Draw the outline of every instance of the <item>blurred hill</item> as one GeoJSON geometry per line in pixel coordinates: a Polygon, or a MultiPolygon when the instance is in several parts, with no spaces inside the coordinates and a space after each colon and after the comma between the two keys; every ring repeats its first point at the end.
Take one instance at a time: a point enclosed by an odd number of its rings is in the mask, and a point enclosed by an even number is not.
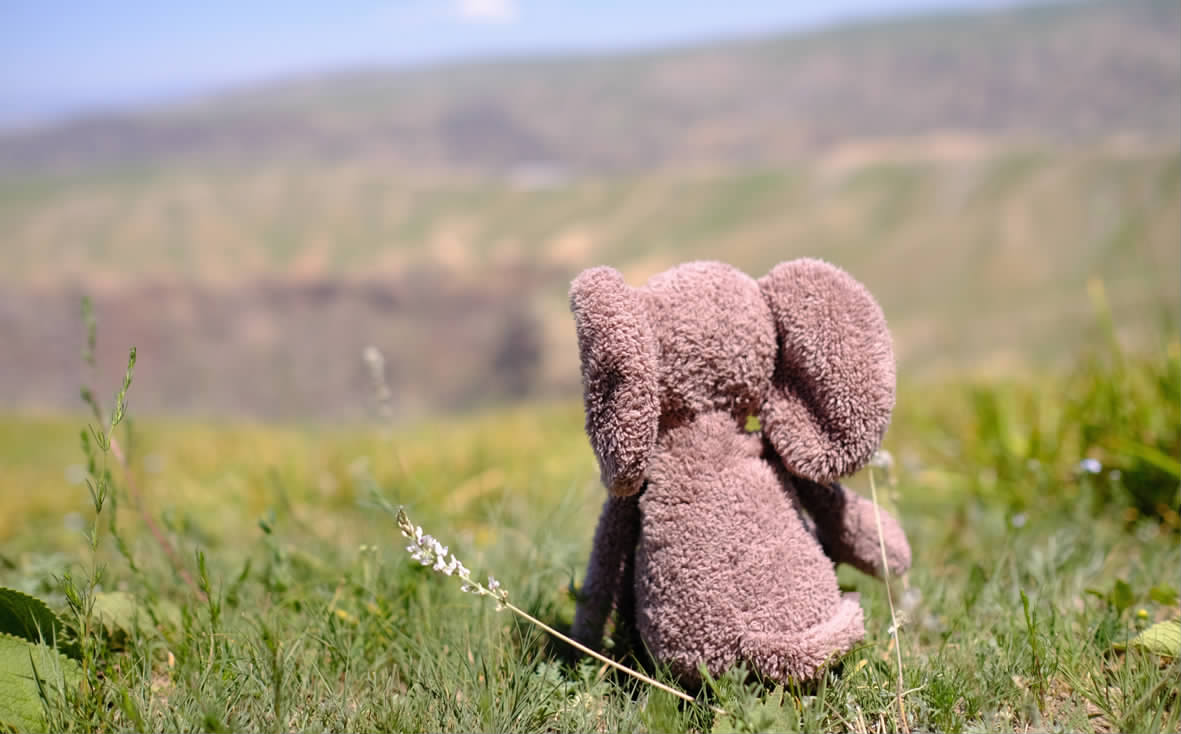
{"type": "Polygon", "coordinates": [[[1181,2],[1135,1],[1027,7],[981,14],[936,16],[632,56],[515,61],[329,75],[3,137],[0,149],[0,410],[75,410],[84,336],[77,306],[83,292],[94,296],[100,327],[98,386],[116,386],[129,344],[140,348],[133,410],[224,417],[352,419],[371,413],[374,401],[360,351],[372,343],[385,353],[398,416],[460,410],[491,401],[577,394],[577,348],[564,294],[571,277],[589,264],[614,264],[634,283],[676,262],[696,258],[724,259],[756,276],[778,261],[804,255],[829,258],[865,282],[881,301],[893,330],[903,380],[966,371],[1002,372],[1051,366],[1101,340],[1087,288],[1101,280],[1123,337],[1144,344],[1181,305],[1181,45],[1181,2]]]}
{"type": "Polygon", "coordinates": [[[417,170],[544,177],[688,166],[737,166],[791,160],[849,142],[953,132],[974,137],[1067,141],[1122,134],[1175,140],[1181,124],[1178,90],[1181,86],[1181,4],[1174,0],[1120,0],[1028,6],[984,13],[957,13],[838,27],[831,30],[620,56],[482,61],[404,70],[359,70],[250,88],[196,101],[86,119],[54,127],[0,137],[0,170],[11,172],[82,169],[102,165],[173,166],[179,164],[381,161],[393,171],[406,166],[417,170]]]}
{"type": "Polygon", "coordinates": [[[373,403],[359,354],[371,342],[385,351],[400,412],[461,409],[486,400],[577,393],[577,348],[565,298],[568,282],[583,266],[612,263],[637,286],[650,274],[687,258],[723,259],[758,275],[779,260],[806,255],[830,258],[864,281],[882,302],[894,333],[903,376],[910,379],[956,370],[1001,372],[1054,364],[1088,343],[1102,343],[1086,292],[1089,279],[1103,279],[1118,323],[1133,340],[1159,336],[1160,316],[1181,307],[1181,153],[1095,147],[1084,151],[1017,151],[948,158],[901,155],[895,159],[838,157],[796,166],[700,176],[663,174],[589,181],[543,190],[515,190],[496,183],[433,184],[391,178],[373,167],[312,168],[233,175],[217,172],[83,180],[0,192],[0,229],[7,234],[0,269],[0,403],[28,409],[73,406],[81,372],[79,298],[87,291],[97,299],[104,384],[117,384],[127,345],[139,346],[136,397],[139,410],[275,417],[360,418],[373,403]]]}

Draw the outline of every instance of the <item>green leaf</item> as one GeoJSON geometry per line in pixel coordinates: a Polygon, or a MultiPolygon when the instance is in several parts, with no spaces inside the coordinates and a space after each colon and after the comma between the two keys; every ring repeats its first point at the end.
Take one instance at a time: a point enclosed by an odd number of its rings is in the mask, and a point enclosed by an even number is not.
{"type": "Polygon", "coordinates": [[[122,645],[134,631],[147,632],[159,631],[161,627],[179,628],[182,623],[182,616],[178,606],[166,600],[160,600],[150,605],[142,602],[130,593],[122,591],[96,593],[94,600],[94,614],[110,642],[116,645],[122,645]]]}
{"type": "Polygon", "coordinates": [[[974,563],[970,571],[967,588],[964,595],[964,600],[965,608],[970,610],[975,605],[980,593],[988,581],[986,573],[980,564],[974,563]]]}
{"type": "Polygon", "coordinates": [[[158,627],[180,629],[183,625],[183,615],[179,606],[172,602],[166,599],[160,599],[151,605],[150,609],[157,622],[158,627]]]}
{"type": "Polygon", "coordinates": [[[94,599],[94,614],[111,644],[118,646],[123,645],[133,632],[149,633],[162,631],[167,628],[179,629],[182,625],[182,615],[178,606],[167,600],[160,600],[150,604],[142,602],[130,593],[122,591],[96,593],[94,599]]]}
{"type": "Polygon", "coordinates": [[[44,731],[46,727],[45,714],[40,691],[41,687],[50,695],[65,693],[60,687],[76,688],[81,680],[81,670],[75,662],[43,644],[36,644],[10,635],[0,634],[0,728],[22,731],[44,731]]]}
{"type": "Polygon", "coordinates": [[[1176,606],[1178,603],[1178,590],[1166,584],[1161,584],[1151,588],[1149,592],[1149,596],[1151,600],[1164,606],[1176,606]]]}
{"type": "Polygon", "coordinates": [[[143,625],[147,621],[143,616],[135,596],[125,591],[97,592],[94,597],[94,616],[100,622],[111,637],[123,639],[136,628],[137,624],[143,625]]]}
{"type": "Polygon", "coordinates": [[[1112,646],[1119,651],[1131,647],[1138,648],[1163,657],[1176,658],[1181,657],[1181,620],[1174,619],[1158,623],[1146,629],[1138,635],[1127,642],[1116,643],[1112,646]]]}
{"type": "Polygon", "coordinates": [[[678,699],[671,694],[659,689],[651,689],[648,694],[644,707],[640,713],[640,717],[646,731],[671,731],[684,730],[685,726],[682,720],[681,710],[678,699]]]}
{"type": "Polygon", "coordinates": [[[1121,579],[1116,580],[1110,593],[1110,600],[1117,611],[1121,613],[1131,606],[1135,600],[1135,596],[1129,584],[1121,579]]]}
{"type": "Polygon", "coordinates": [[[740,730],[737,726],[733,718],[729,713],[716,715],[711,729],[711,734],[740,734],[740,730]]]}
{"type": "Polygon", "coordinates": [[[0,587],[0,633],[11,635],[36,643],[44,642],[51,643],[56,642],[63,651],[75,656],[77,651],[72,646],[63,644],[63,633],[66,628],[61,619],[40,599],[7,587],[0,587]]]}
{"type": "Polygon", "coordinates": [[[1181,463],[1176,459],[1153,447],[1142,444],[1122,438],[1114,438],[1111,443],[1116,450],[1148,463],[1177,479],[1181,479],[1181,463]]]}
{"type": "Polygon", "coordinates": [[[798,731],[799,727],[792,699],[784,690],[783,685],[778,685],[762,698],[751,696],[743,701],[734,701],[729,705],[735,709],[734,713],[718,714],[715,718],[710,734],[735,734],[751,732],[763,732],[798,731]]]}

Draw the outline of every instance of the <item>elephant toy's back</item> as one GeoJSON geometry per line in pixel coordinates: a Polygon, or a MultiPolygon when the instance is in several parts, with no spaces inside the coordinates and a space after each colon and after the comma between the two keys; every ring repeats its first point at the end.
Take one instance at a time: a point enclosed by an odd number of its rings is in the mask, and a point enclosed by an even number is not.
{"type": "Polygon", "coordinates": [[[635,560],[635,599],[638,630],[649,651],[687,685],[699,684],[698,666],[703,664],[716,676],[742,660],[769,678],[783,680],[809,678],[829,655],[846,652],[863,634],[861,611],[854,598],[841,598],[831,560],[826,557],[770,465],[761,458],[762,440],[757,434],[744,434],[727,413],[711,412],[670,430],[660,441],[650,467],[649,483],[639,501],[643,519],[635,560]]]}

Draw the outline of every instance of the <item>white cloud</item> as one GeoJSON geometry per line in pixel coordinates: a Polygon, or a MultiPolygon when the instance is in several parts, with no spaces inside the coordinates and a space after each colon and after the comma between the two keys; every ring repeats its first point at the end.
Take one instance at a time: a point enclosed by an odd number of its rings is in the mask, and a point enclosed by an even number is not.
{"type": "Polygon", "coordinates": [[[517,14],[516,0],[457,0],[454,11],[456,16],[463,20],[473,22],[509,22],[516,18],[517,14]]]}

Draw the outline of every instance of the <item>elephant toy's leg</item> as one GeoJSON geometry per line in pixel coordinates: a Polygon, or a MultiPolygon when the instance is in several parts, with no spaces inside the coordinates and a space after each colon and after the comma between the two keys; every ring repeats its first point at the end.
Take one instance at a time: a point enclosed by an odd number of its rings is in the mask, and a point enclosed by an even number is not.
{"type": "Polygon", "coordinates": [[[616,641],[623,644],[635,655],[641,655],[645,650],[636,619],[636,602],[635,583],[636,561],[636,544],[634,543],[625,556],[621,576],[620,586],[616,596],[615,605],[616,616],[615,621],[616,641]]]}
{"type": "Polygon", "coordinates": [[[786,479],[794,486],[801,503],[811,516],[815,524],[818,537],[827,555],[835,562],[848,564],[867,574],[883,578],[882,544],[879,539],[878,516],[880,512],[881,538],[884,542],[889,571],[895,575],[904,573],[910,568],[911,554],[905,534],[898,522],[891,514],[875,506],[873,502],[837,483],[829,485],[818,483],[796,476],[786,479]]]}
{"type": "Polygon", "coordinates": [[[742,657],[750,662],[763,675],[781,682],[811,680],[826,663],[835,660],[848,651],[864,637],[863,613],[856,594],[846,594],[841,597],[831,617],[811,627],[786,635],[781,632],[746,631],[739,642],[739,650],[742,657]]]}
{"type": "MultiPolygon", "coordinates": [[[[780,541],[776,554],[786,563],[778,580],[768,580],[764,587],[775,590],[776,604],[752,612],[739,639],[739,654],[763,675],[780,682],[813,680],[827,663],[833,662],[854,647],[865,635],[863,613],[857,593],[840,594],[832,558],[812,534],[824,532],[820,526],[811,526],[796,505],[783,515],[774,534],[780,541]]],[[[782,491],[779,483],[773,483],[772,492],[782,491]]],[[[753,570],[743,576],[755,577],[753,570]]]]}
{"type": "Polygon", "coordinates": [[[826,661],[838,658],[864,637],[863,615],[856,597],[841,594],[832,560],[826,555],[796,504],[793,487],[779,481],[771,465],[760,456],[759,438],[739,433],[731,416],[708,414],[669,433],[668,449],[654,457],[650,467],[650,483],[642,499],[643,525],[636,561],[637,618],[647,650],[686,686],[697,686],[700,666],[717,676],[741,660],[749,662],[751,670],[779,682],[813,679],[826,661]]]}
{"type": "Polygon", "coordinates": [[[630,588],[631,582],[630,576],[640,529],[639,494],[626,497],[608,497],[603,506],[596,531],[585,578],[580,592],[571,634],[575,640],[595,650],[600,648],[605,625],[613,604],[620,603],[622,616],[626,613],[629,623],[634,616],[634,594],[630,588]]]}

